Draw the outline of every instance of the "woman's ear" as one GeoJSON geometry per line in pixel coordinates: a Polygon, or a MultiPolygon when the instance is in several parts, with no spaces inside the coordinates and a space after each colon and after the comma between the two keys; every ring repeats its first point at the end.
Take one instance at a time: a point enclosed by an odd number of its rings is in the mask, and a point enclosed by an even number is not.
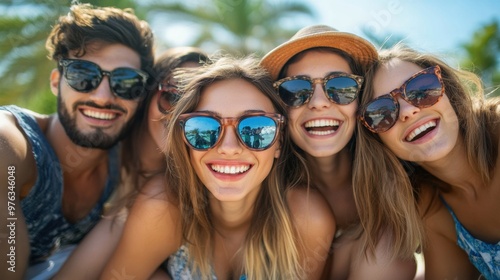
{"type": "Polygon", "coordinates": [[[59,93],[59,84],[61,79],[60,75],[60,71],[56,68],[55,68],[51,71],[50,78],[50,87],[52,92],[56,97],[59,93]]]}

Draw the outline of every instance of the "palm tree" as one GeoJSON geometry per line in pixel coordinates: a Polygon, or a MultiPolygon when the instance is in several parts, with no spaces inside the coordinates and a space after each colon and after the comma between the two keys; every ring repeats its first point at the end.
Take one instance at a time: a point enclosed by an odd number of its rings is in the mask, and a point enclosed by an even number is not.
{"type": "MultiPolygon", "coordinates": [[[[36,1],[32,0],[4,0],[0,7],[0,56],[3,60],[0,64],[0,76],[2,76],[2,83],[0,83],[0,104],[20,104],[37,111],[45,113],[55,112],[55,105],[54,98],[50,92],[48,80],[51,69],[55,67],[55,63],[49,60],[45,48],[45,42],[52,28],[59,16],[68,13],[71,0],[36,1]],[[20,102],[20,100],[28,100],[28,102],[20,102]],[[43,100],[51,100],[46,102],[43,100]]],[[[131,0],[95,0],[93,1],[80,1],[102,6],[129,7],[136,8],[135,2],[131,0]]]]}
{"type": "Polygon", "coordinates": [[[462,45],[462,48],[465,50],[467,57],[460,63],[463,68],[474,72],[480,76],[485,84],[487,92],[492,90],[497,89],[493,95],[499,96],[500,94],[499,86],[500,88],[500,30],[498,21],[496,19],[490,23],[483,26],[474,33],[471,41],[462,45]]]}
{"type": "MultiPolygon", "coordinates": [[[[281,2],[277,4],[264,0],[219,0],[201,1],[155,2],[149,1],[142,5],[136,0],[80,0],[95,5],[134,9],[139,18],[154,22],[155,18],[168,14],[170,21],[192,21],[198,28],[198,35],[191,46],[204,46],[212,44],[214,48],[220,48],[228,50],[237,50],[244,54],[254,52],[262,54],[291,37],[296,29],[281,27],[287,24],[286,19],[303,16],[312,16],[313,12],[307,5],[293,2],[281,2]],[[196,5],[188,6],[187,3],[196,5]]],[[[70,0],[54,0],[50,1],[30,0],[4,0],[0,7],[0,57],[4,58],[0,64],[0,73],[2,80],[0,87],[0,104],[17,104],[42,113],[50,113],[55,111],[55,102],[49,88],[48,77],[51,69],[56,65],[46,58],[45,41],[53,25],[59,16],[69,12],[70,0]],[[30,100],[25,102],[20,100],[30,100]]]]}
{"type": "Polygon", "coordinates": [[[202,47],[207,50],[217,48],[230,52],[242,54],[256,53],[261,55],[288,39],[298,30],[292,19],[299,17],[312,17],[314,13],[310,6],[303,3],[288,1],[273,2],[265,0],[220,0],[198,1],[183,1],[179,0],[171,3],[154,3],[149,6],[150,10],[149,18],[156,18],[163,16],[167,19],[167,23],[191,23],[196,26],[195,37],[191,45],[202,47]]]}

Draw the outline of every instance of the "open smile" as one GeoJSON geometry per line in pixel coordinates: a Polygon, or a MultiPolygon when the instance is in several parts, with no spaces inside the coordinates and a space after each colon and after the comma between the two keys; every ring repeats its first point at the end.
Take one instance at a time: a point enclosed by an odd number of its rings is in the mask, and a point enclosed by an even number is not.
{"type": "Polygon", "coordinates": [[[87,117],[99,120],[103,120],[107,121],[117,119],[120,115],[121,114],[108,112],[97,111],[89,109],[83,109],[81,110],[80,110],[83,115],[87,117]]]}
{"type": "Polygon", "coordinates": [[[249,165],[225,165],[213,164],[209,167],[215,172],[225,174],[241,174],[246,172],[252,167],[249,165]]]}
{"type": "Polygon", "coordinates": [[[430,121],[425,123],[412,130],[405,139],[408,143],[409,142],[415,141],[423,137],[436,128],[437,124],[437,123],[434,119],[430,121]]]}
{"type": "Polygon", "coordinates": [[[316,120],[311,120],[304,123],[304,126],[306,130],[309,134],[315,135],[322,136],[333,134],[337,131],[340,126],[340,121],[332,119],[314,119],[316,120]]]}

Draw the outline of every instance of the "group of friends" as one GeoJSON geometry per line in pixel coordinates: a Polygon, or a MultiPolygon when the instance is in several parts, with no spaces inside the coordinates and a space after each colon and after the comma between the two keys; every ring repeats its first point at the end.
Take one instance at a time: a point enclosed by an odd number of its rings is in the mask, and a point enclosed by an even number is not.
{"type": "Polygon", "coordinates": [[[126,10],[75,3],[53,28],[46,43],[50,58],[58,64],[50,74],[50,88],[57,97],[57,114],[43,115],[12,105],[0,107],[0,180],[11,187],[0,191],[1,219],[12,226],[0,226],[1,279],[400,279],[415,279],[417,264],[414,257],[419,252],[425,261],[425,279],[500,279],[500,99],[486,98],[480,79],[474,74],[450,66],[434,55],[419,52],[400,44],[380,52],[364,38],[323,25],[307,26],[264,56],[232,57],[228,55],[211,56],[196,47],[175,47],[155,56],[153,33],[148,24],[126,10]],[[259,130],[259,145],[248,142],[248,131],[259,130]],[[56,263],[58,254],[62,258],[60,270],[39,265],[56,263]],[[208,137],[206,141],[195,140],[198,134],[208,137]]]}

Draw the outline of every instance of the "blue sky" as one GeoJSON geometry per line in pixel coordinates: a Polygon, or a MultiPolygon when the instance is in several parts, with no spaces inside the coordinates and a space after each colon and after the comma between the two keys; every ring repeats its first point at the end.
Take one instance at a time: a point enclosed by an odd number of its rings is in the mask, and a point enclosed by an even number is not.
{"type": "MultiPolygon", "coordinates": [[[[422,0],[418,1],[412,0],[306,0],[302,2],[310,4],[317,14],[312,19],[304,18],[294,18],[284,24],[296,25],[297,29],[310,24],[326,24],[336,28],[341,31],[350,32],[365,37],[361,30],[366,27],[373,33],[380,37],[385,37],[391,34],[405,38],[405,42],[412,47],[425,52],[429,52],[451,58],[449,62],[460,55],[460,45],[470,40],[475,30],[491,22],[495,19],[500,23],[500,0],[422,0]]],[[[190,32],[182,32],[188,30],[186,26],[176,26],[176,45],[182,45],[190,42],[185,37],[190,32]]],[[[172,30],[167,28],[163,31],[172,39],[172,30]]],[[[273,0],[277,2],[294,1],[301,0],[273,0]]]]}
{"type": "Polygon", "coordinates": [[[332,26],[340,30],[362,35],[361,28],[366,27],[380,37],[393,33],[406,38],[406,42],[411,46],[420,50],[438,54],[443,53],[455,53],[459,51],[460,44],[469,41],[475,30],[491,22],[495,19],[500,22],[500,0],[437,0],[433,1],[429,0],[389,0],[385,1],[375,0],[308,0],[318,12],[317,22],[332,26]]]}

